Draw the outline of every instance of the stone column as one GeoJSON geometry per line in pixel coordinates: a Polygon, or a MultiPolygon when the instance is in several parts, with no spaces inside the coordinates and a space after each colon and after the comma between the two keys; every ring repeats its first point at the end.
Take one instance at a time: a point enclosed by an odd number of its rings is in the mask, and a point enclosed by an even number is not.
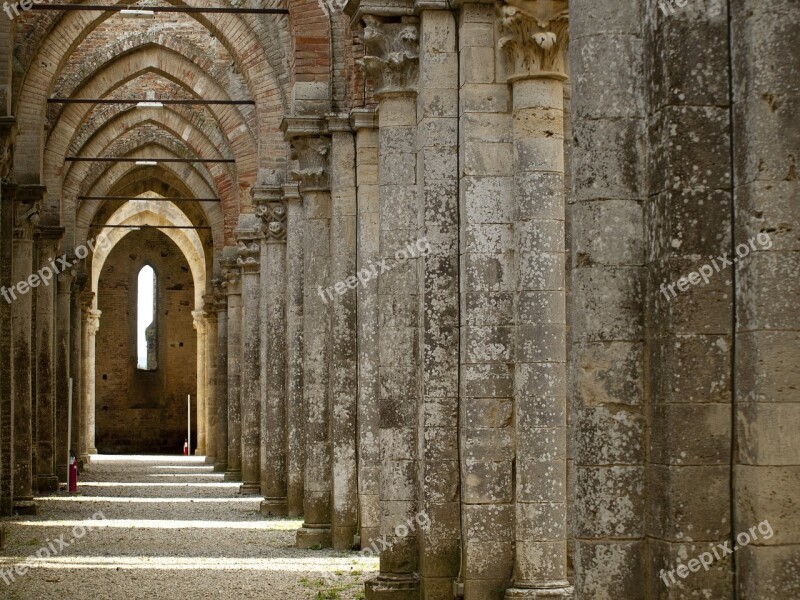
{"type": "Polygon", "coordinates": [[[206,393],[205,397],[206,425],[206,464],[215,465],[217,453],[217,395],[216,391],[217,379],[217,335],[218,331],[217,318],[214,296],[212,294],[204,297],[205,301],[206,325],[206,349],[205,353],[206,363],[206,393]]]}
{"type": "Polygon", "coordinates": [[[515,546],[513,586],[505,592],[505,599],[571,598],[574,591],[567,580],[566,417],[566,366],[563,94],[568,26],[566,1],[547,2],[535,0],[520,8],[506,4],[499,7],[502,37],[499,45],[506,58],[507,77],[512,87],[513,196],[515,209],[514,236],[516,280],[513,298],[515,379],[514,422],[516,428],[515,487],[515,546]]]}
{"type": "Polygon", "coordinates": [[[196,362],[197,366],[196,385],[196,436],[197,442],[195,455],[206,456],[206,439],[207,425],[205,405],[207,376],[206,346],[206,314],[203,310],[192,311],[194,329],[197,333],[197,353],[196,362]]]}
{"type": "Polygon", "coordinates": [[[417,428],[421,381],[419,280],[418,259],[407,248],[417,240],[419,212],[417,181],[417,127],[418,21],[414,16],[392,20],[366,15],[364,32],[366,73],[376,84],[376,95],[379,100],[378,119],[379,222],[380,234],[378,259],[390,268],[377,274],[371,284],[377,287],[379,317],[377,335],[378,349],[381,471],[380,493],[381,531],[390,546],[381,551],[379,576],[366,583],[367,599],[374,600],[384,598],[411,600],[419,597],[418,567],[419,533],[415,518],[418,511],[417,428]]]}
{"type": "MultiPolygon", "coordinates": [[[[428,516],[430,527],[417,526],[420,542],[420,571],[422,596],[426,598],[451,597],[453,581],[459,575],[460,533],[459,421],[459,246],[458,127],[459,65],[456,16],[449,10],[425,10],[421,13],[420,32],[420,78],[417,108],[418,136],[418,154],[417,173],[419,201],[418,233],[414,251],[419,254],[420,270],[419,290],[421,341],[421,401],[418,409],[419,485],[419,513],[428,516]]],[[[480,453],[490,438],[497,447],[503,444],[502,438],[476,436],[474,448],[480,453]]],[[[466,535],[473,539],[479,537],[474,528],[466,535]]],[[[484,531],[488,531],[497,522],[489,520],[484,531]]],[[[472,66],[465,57],[465,70],[472,66]]]]}
{"type": "Polygon", "coordinates": [[[55,258],[64,229],[57,227],[39,227],[36,232],[38,256],[35,262],[37,274],[35,327],[36,331],[35,371],[37,383],[36,387],[37,457],[37,485],[40,493],[48,493],[58,490],[58,479],[56,475],[56,414],[55,405],[56,381],[54,344],[55,340],[55,297],[56,285],[55,258]]]}
{"type": "Polygon", "coordinates": [[[242,271],[241,364],[241,455],[242,485],[240,490],[242,494],[256,495],[260,493],[260,416],[261,382],[260,279],[260,249],[262,233],[261,226],[252,215],[241,216],[236,238],[239,242],[238,263],[242,271]]]}
{"type": "Polygon", "coordinates": [[[329,547],[331,543],[331,502],[332,480],[331,476],[329,370],[331,352],[330,341],[330,203],[329,164],[330,138],[320,135],[325,129],[319,119],[293,117],[285,119],[282,125],[286,136],[291,142],[294,156],[300,164],[291,174],[299,182],[305,210],[304,237],[304,388],[306,463],[304,493],[304,523],[297,533],[296,543],[301,549],[316,546],[329,547]]]}
{"type": "Polygon", "coordinates": [[[33,233],[39,219],[39,203],[25,204],[15,203],[12,275],[12,284],[17,286],[10,293],[14,294],[11,307],[12,373],[14,440],[14,510],[21,514],[36,514],[37,508],[33,500],[33,477],[32,402],[31,373],[32,369],[31,353],[32,294],[29,282],[33,271],[33,233]]]}
{"type": "Polygon", "coordinates": [[[356,275],[356,217],[355,150],[354,137],[347,116],[331,115],[328,119],[328,128],[331,133],[331,282],[338,284],[331,302],[331,368],[330,380],[331,414],[336,416],[331,421],[332,484],[332,544],[334,549],[345,550],[352,548],[357,529],[358,509],[356,448],[358,443],[356,427],[357,415],[356,288],[360,285],[356,275]]]}
{"type": "Polygon", "coordinates": [[[729,253],[737,264],[733,282],[737,315],[735,325],[733,382],[735,393],[734,488],[733,531],[736,535],[735,589],[731,597],[741,600],[800,597],[800,522],[797,503],[800,498],[800,392],[800,240],[798,236],[800,217],[798,163],[800,157],[797,118],[800,96],[797,65],[797,39],[800,22],[796,2],[730,2],[732,51],[734,195],[735,230],[729,253]],[[744,532],[750,531],[750,544],[743,545],[744,532]]]}
{"type": "Polygon", "coordinates": [[[91,308],[94,302],[94,296],[92,292],[89,306],[85,306],[83,314],[83,370],[82,375],[83,385],[82,414],[81,423],[83,434],[83,439],[81,451],[82,458],[85,462],[89,462],[90,456],[98,452],[95,445],[96,409],[95,405],[96,355],[96,334],[99,329],[100,323],[101,311],[91,308]]]}
{"type": "MultiPolygon", "coordinates": [[[[68,453],[71,445],[67,439],[68,431],[68,407],[70,378],[72,377],[71,366],[72,291],[72,286],[75,279],[75,271],[66,271],[58,275],[57,288],[55,331],[55,402],[56,435],[55,460],[57,477],[60,482],[67,482],[68,472],[68,453]]],[[[73,265],[76,261],[75,256],[70,256],[66,259],[73,265]]],[[[73,412],[75,409],[75,400],[73,396],[73,412]]]]}
{"type": "MultiPolygon", "coordinates": [[[[359,531],[361,547],[365,549],[370,548],[380,538],[380,417],[378,400],[380,387],[378,366],[379,356],[379,347],[377,339],[378,319],[378,299],[375,281],[357,287],[358,409],[358,459],[359,531]]],[[[352,112],[352,125],[356,133],[357,211],[357,272],[370,271],[370,265],[378,263],[380,235],[379,221],[378,168],[378,147],[377,114],[375,110],[359,109],[352,112]]]]}
{"type": "Polygon", "coordinates": [[[216,459],[214,466],[214,471],[224,473],[228,466],[228,377],[228,311],[227,296],[223,287],[223,279],[214,279],[215,307],[217,318],[217,361],[216,382],[217,410],[216,459]]]}
{"type": "Polygon", "coordinates": [[[225,474],[225,481],[242,481],[241,462],[241,419],[240,396],[241,390],[240,380],[241,358],[241,318],[242,314],[241,305],[241,272],[235,256],[235,248],[225,248],[226,257],[222,262],[223,271],[225,279],[223,286],[227,295],[228,335],[227,341],[228,347],[228,375],[227,379],[228,389],[228,413],[227,417],[228,431],[228,462],[225,474]],[[230,250],[231,256],[227,256],[230,250]]]}
{"type": "MultiPolygon", "coordinates": [[[[14,460],[13,462],[14,435],[11,358],[12,352],[11,320],[12,304],[4,294],[17,282],[12,280],[12,253],[14,222],[14,204],[17,186],[8,180],[0,182],[0,287],[0,291],[5,292],[0,300],[0,331],[6,334],[0,336],[0,413],[0,516],[10,516],[13,512],[14,460]]],[[[6,118],[0,118],[0,139],[4,148],[8,149],[12,134],[11,125],[6,118]]],[[[6,173],[10,158],[7,151],[0,164],[1,173],[6,173]]]]}
{"type": "Polygon", "coordinates": [[[80,272],[73,287],[73,304],[71,325],[73,341],[71,352],[72,368],[75,379],[73,406],[74,425],[73,430],[73,449],[83,465],[88,458],[85,427],[83,425],[84,419],[85,383],[84,373],[85,367],[85,311],[90,308],[94,294],[86,290],[88,278],[84,272],[80,272]]]}
{"type": "Polygon", "coordinates": [[[289,518],[303,515],[305,465],[305,422],[303,400],[303,358],[304,354],[303,333],[304,249],[304,223],[302,199],[297,183],[284,185],[283,191],[287,209],[286,276],[286,342],[287,372],[287,429],[286,433],[287,455],[287,501],[289,518]]]}
{"type": "Polygon", "coordinates": [[[257,213],[264,223],[264,236],[261,242],[261,347],[264,354],[261,363],[261,454],[261,492],[264,497],[260,510],[264,517],[287,516],[287,451],[293,450],[286,445],[286,230],[287,211],[282,199],[282,189],[278,187],[257,187],[252,190],[257,213]]]}

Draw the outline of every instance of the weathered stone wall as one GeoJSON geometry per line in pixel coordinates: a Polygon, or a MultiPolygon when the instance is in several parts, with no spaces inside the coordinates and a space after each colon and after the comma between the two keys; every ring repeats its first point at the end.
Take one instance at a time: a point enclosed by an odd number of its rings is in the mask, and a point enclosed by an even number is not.
{"type": "MultiPolygon", "coordinates": [[[[152,231],[133,231],[124,237],[112,251],[103,267],[97,301],[102,314],[96,340],[96,443],[99,451],[109,453],[179,453],[186,437],[187,395],[192,394],[192,411],[196,411],[196,369],[197,337],[192,325],[192,311],[194,304],[194,286],[186,260],[178,247],[161,232],[152,231]],[[151,372],[137,369],[136,361],[137,277],[143,265],[152,265],[157,277],[157,370],[151,372]]],[[[196,425],[192,432],[194,446],[197,440],[196,425]]]]}

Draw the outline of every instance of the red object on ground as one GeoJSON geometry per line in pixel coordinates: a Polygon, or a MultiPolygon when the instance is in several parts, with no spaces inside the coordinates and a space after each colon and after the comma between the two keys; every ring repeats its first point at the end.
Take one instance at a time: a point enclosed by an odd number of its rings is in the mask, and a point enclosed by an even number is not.
{"type": "Polygon", "coordinates": [[[188,456],[189,454],[188,442],[185,442],[183,450],[183,454],[184,456],[188,456]]]}
{"type": "Polygon", "coordinates": [[[69,493],[77,493],[77,489],[78,467],[76,458],[73,455],[70,459],[68,478],[68,489],[69,493]]]}

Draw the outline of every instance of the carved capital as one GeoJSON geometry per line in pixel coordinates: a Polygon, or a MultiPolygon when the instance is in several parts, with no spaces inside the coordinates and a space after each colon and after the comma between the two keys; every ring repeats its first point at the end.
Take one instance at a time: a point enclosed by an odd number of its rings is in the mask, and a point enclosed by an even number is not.
{"type": "Polygon", "coordinates": [[[14,209],[14,239],[21,240],[32,240],[35,229],[40,221],[41,207],[38,202],[32,204],[32,205],[15,202],[14,209]]]}
{"type": "Polygon", "coordinates": [[[216,278],[212,281],[214,293],[214,309],[219,313],[227,310],[227,297],[225,285],[226,280],[223,278],[216,278]]]}
{"type": "Polygon", "coordinates": [[[285,242],[286,238],[286,231],[287,209],[285,204],[282,199],[283,191],[281,187],[255,187],[253,191],[254,204],[256,205],[256,215],[260,217],[264,225],[265,238],[268,243],[278,243],[285,242]]]}
{"type": "Polygon", "coordinates": [[[329,136],[304,137],[291,138],[292,159],[298,161],[297,167],[291,171],[292,179],[299,182],[301,190],[305,191],[320,190],[328,190],[330,186],[329,177],[329,159],[331,142],[329,136]]]}
{"type": "Polygon", "coordinates": [[[260,268],[260,244],[261,234],[256,232],[249,232],[245,234],[241,231],[238,238],[237,263],[244,273],[258,272],[260,268]]]}
{"type": "Polygon", "coordinates": [[[506,57],[509,81],[530,78],[539,78],[566,79],[566,52],[568,41],[568,0],[510,0],[496,4],[500,22],[500,39],[497,45],[506,57]]]}
{"type": "Polygon", "coordinates": [[[88,334],[91,337],[95,336],[100,327],[100,318],[102,313],[101,311],[89,308],[84,308],[83,314],[88,334]]]}
{"type": "Polygon", "coordinates": [[[207,323],[206,319],[207,315],[205,311],[202,310],[198,311],[192,311],[193,323],[194,327],[198,334],[202,335],[206,333],[206,327],[207,323]]]}
{"type": "Polygon", "coordinates": [[[226,258],[221,261],[221,265],[223,277],[221,281],[221,285],[226,294],[240,294],[241,290],[240,286],[241,272],[237,258],[226,258]]]}
{"type": "Polygon", "coordinates": [[[360,62],[363,66],[366,75],[374,82],[376,95],[415,92],[418,80],[419,68],[419,39],[418,18],[407,16],[392,20],[368,14],[363,17],[364,24],[363,39],[366,55],[360,62]]]}

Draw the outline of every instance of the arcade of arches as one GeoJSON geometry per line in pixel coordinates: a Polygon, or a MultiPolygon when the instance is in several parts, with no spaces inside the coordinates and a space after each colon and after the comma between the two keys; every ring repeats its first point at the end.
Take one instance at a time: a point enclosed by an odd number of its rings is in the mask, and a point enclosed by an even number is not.
{"type": "MultiPolygon", "coordinates": [[[[381,556],[378,572],[366,572],[350,596],[377,600],[626,599],[730,598],[756,600],[800,598],[800,238],[798,177],[800,86],[800,10],[795,0],[652,1],[626,0],[263,0],[105,0],[103,5],[75,0],[0,12],[0,286],[0,513],[14,528],[43,518],[64,492],[70,448],[96,490],[119,455],[179,454],[191,435],[191,456],[170,465],[199,468],[232,491],[204,519],[228,524],[239,500],[253,503],[249,524],[296,522],[292,548],[274,545],[264,530],[264,554],[321,557],[368,549],[381,556]],[[754,540],[697,571],[690,560],[749,531],[754,540]]],[[[239,583],[245,598],[300,596],[251,575],[239,583]]],[[[199,495],[193,516],[205,517],[199,495]]]]}

